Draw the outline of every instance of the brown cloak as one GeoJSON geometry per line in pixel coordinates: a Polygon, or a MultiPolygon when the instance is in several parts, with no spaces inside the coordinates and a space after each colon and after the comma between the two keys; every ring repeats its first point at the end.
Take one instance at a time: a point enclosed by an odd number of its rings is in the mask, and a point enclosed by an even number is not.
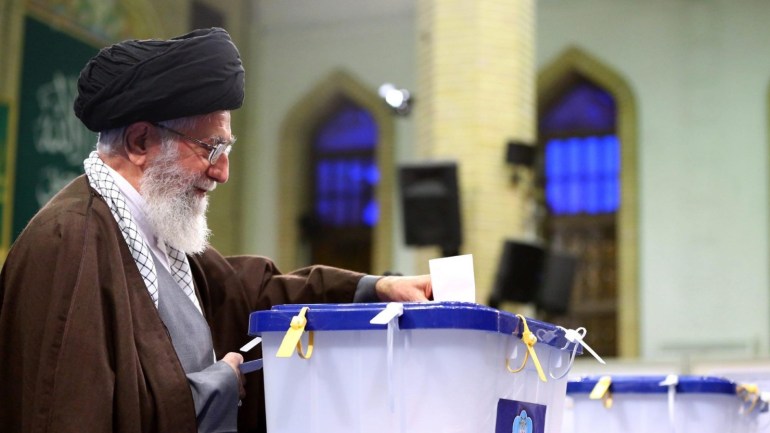
{"type": "MultiPolygon", "coordinates": [[[[193,402],[188,384],[169,337],[108,206],[81,175],[58,194],[32,220],[13,246],[0,275],[0,424],[2,432],[102,432],[106,433],[197,432],[193,402]]],[[[203,310],[211,329],[217,358],[238,349],[247,342],[248,315],[252,311],[286,303],[351,302],[360,274],[323,266],[310,267],[282,275],[268,258],[252,256],[224,257],[211,248],[201,255],[188,257],[203,310]]],[[[247,375],[247,396],[239,415],[239,431],[265,431],[262,372],[247,375]]],[[[262,354],[256,348],[246,359],[260,358],[262,354]]]]}

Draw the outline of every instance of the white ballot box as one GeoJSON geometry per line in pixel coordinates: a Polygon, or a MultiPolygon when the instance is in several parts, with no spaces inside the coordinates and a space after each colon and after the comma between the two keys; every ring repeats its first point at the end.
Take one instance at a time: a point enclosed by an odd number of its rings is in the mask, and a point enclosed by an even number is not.
{"type": "Polygon", "coordinates": [[[571,401],[573,424],[564,429],[576,433],[593,433],[599,431],[606,433],[752,433],[757,432],[757,419],[762,403],[756,393],[748,392],[734,382],[723,378],[702,376],[615,375],[611,376],[593,376],[573,379],[568,383],[567,394],[571,401]]]}
{"type": "Polygon", "coordinates": [[[286,305],[252,313],[250,317],[249,334],[262,337],[268,433],[324,432],[347,433],[469,433],[490,432],[559,433],[566,390],[566,375],[575,344],[565,339],[564,330],[553,325],[472,303],[454,302],[429,302],[425,303],[385,304],[286,305]]]}

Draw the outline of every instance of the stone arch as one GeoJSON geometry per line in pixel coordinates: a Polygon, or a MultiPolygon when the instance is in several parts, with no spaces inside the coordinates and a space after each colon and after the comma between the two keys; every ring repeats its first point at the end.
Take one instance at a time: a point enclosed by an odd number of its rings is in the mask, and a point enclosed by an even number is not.
{"type": "Polygon", "coordinates": [[[591,55],[577,47],[569,47],[538,73],[538,106],[541,110],[579,75],[589,79],[608,91],[615,99],[617,106],[617,132],[622,146],[621,161],[621,204],[618,217],[618,326],[619,355],[623,357],[635,357],[639,355],[639,336],[638,255],[638,195],[637,122],[636,105],[633,93],[625,78],[621,74],[591,55]]]}
{"type": "Polygon", "coordinates": [[[304,203],[310,200],[310,194],[305,187],[305,174],[309,169],[304,155],[314,126],[331,111],[336,101],[345,98],[365,109],[373,116],[378,127],[378,140],[375,154],[381,175],[376,194],[380,212],[380,219],[373,231],[372,254],[372,269],[383,271],[390,268],[392,253],[393,210],[394,166],[393,156],[394,126],[392,114],[375,92],[346,71],[336,70],[323,79],[289,110],[280,130],[279,159],[280,163],[279,196],[281,200],[278,205],[280,226],[278,236],[278,256],[280,265],[290,270],[308,264],[303,258],[297,221],[304,203]]]}

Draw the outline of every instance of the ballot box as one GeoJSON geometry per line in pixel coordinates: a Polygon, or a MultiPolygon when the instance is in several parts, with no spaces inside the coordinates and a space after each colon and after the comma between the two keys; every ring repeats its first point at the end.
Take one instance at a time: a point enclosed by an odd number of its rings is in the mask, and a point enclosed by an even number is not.
{"type": "Polygon", "coordinates": [[[324,432],[355,433],[471,433],[488,432],[559,433],[566,390],[566,375],[575,346],[565,336],[564,330],[553,325],[471,303],[451,302],[384,304],[283,305],[250,314],[249,334],[262,337],[267,423],[268,433],[324,432]]]}
{"type": "Polygon", "coordinates": [[[718,377],[698,376],[616,375],[612,376],[593,376],[571,379],[566,389],[572,408],[572,425],[566,429],[574,433],[593,433],[600,431],[604,433],[754,433],[758,431],[757,419],[762,407],[762,401],[756,392],[730,380],[718,377]]]}
{"type": "Polygon", "coordinates": [[[770,411],[768,407],[770,400],[770,359],[753,357],[749,359],[693,360],[691,369],[695,373],[711,376],[723,377],[735,382],[744,388],[760,395],[760,413],[757,421],[759,433],[770,433],[770,411]]]}

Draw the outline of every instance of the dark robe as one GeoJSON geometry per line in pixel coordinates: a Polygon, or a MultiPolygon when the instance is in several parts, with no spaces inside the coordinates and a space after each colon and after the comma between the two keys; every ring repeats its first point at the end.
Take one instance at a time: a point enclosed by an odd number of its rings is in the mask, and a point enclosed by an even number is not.
{"type": "MultiPolygon", "coordinates": [[[[0,276],[0,430],[5,433],[40,432],[193,433],[197,431],[193,400],[185,375],[168,334],[108,206],[81,175],[58,194],[32,220],[11,248],[0,276]]],[[[217,358],[237,350],[251,338],[247,335],[249,312],[287,303],[351,302],[361,274],[323,266],[309,267],[283,275],[268,258],[253,256],[225,257],[210,248],[202,254],[188,257],[203,312],[210,326],[217,358]]],[[[239,431],[265,431],[262,372],[247,375],[247,395],[239,414],[239,431]]],[[[262,357],[259,348],[246,355],[247,360],[262,357]]]]}

